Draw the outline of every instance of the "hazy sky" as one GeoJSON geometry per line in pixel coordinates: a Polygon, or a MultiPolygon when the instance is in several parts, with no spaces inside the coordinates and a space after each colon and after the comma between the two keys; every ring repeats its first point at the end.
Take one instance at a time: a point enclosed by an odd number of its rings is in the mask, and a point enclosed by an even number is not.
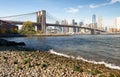
{"type": "Polygon", "coordinates": [[[53,16],[62,20],[62,19],[66,19],[70,21],[69,22],[73,19],[76,19],[76,21],[83,21],[87,23],[92,21],[91,18],[93,14],[96,14],[97,17],[102,16],[105,25],[108,24],[108,25],[112,24],[112,22],[113,18],[118,17],[120,16],[120,0],[0,0],[0,17],[5,16],[13,15],[18,14],[33,12],[40,10],[45,10],[49,13],[53,15],[53,16]]]}

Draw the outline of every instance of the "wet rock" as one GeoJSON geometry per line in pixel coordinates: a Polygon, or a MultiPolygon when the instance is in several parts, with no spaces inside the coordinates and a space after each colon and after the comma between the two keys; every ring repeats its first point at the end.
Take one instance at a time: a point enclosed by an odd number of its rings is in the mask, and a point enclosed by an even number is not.
{"type": "Polygon", "coordinates": [[[24,46],[27,45],[23,42],[20,42],[16,44],[20,46],[24,46]]]}
{"type": "Polygon", "coordinates": [[[18,43],[14,41],[9,41],[4,39],[0,39],[0,46],[25,46],[25,43],[24,42],[20,42],[18,43]]]}

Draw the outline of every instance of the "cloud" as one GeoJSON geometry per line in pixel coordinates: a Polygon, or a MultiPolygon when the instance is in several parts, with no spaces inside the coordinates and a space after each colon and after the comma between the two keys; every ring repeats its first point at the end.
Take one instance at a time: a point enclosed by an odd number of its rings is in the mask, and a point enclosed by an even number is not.
{"type": "Polygon", "coordinates": [[[76,13],[80,11],[80,9],[76,8],[69,8],[68,7],[67,12],[72,13],[76,13]]]}
{"type": "Polygon", "coordinates": [[[102,4],[96,5],[92,4],[88,6],[91,8],[96,8],[108,5],[108,3],[104,3],[102,4]]]}
{"type": "Polygon", "coordinates": [[[104,6],[111,5],[115,3],[120,2],[120,0],[111,0],[110,2],[101,4],[96,5],[92,4],[89,5],[89,8],[96,8],[104,6]]]}
{"type": "Polygon", "coordinates": [[[83,9],[83,6],[79,6],[75,8],[71,7],[73,8],[67,8],[66,12],[67,11],[69,13],[75,13],[79,12],[82,7],[83,9]]]}
{"type": "Polygon", "coordinates": [[[80,8],[82,8],[84,7],[80,5],[76,8],[82,9],[80,8]]]}
{"type": "Polygon", "coordinates": [[[120,0],[111,0],[110,4],[113,4],[117,2],[120,2],[120,0]]]}

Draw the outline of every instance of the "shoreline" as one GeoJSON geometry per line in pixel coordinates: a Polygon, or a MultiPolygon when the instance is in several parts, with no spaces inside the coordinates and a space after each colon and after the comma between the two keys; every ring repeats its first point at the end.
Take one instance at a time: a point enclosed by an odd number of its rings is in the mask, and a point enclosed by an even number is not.
{"type": "Polygon", "coordinates": [[[2,72],[2,74],[0,74],[0,76],[6,75],[6,73],[9,77],[8,73],[9,74],[8,72],[11,72],[10,76],[25,76],[32,75],[31,72],[34,72],[34,76],[36,77],[47,77],[45,76],[59,77],[63,72],[63,76],[70,77],[82,76],[83,77],[87,76],[100,77],[100,76],[105,77],[110,77],[108,76],[116,77],[120,77],[120,70],[112,69],[109,68],[102,64],[96,64],[90,63],[80,60],[76,60],[72,58],[68,58],[49,53],[50,52],[41,51],[29,50],[22,48],[24,49],[17,47],[0,47],[0,63],[1,61],[0,68],[0,72],[2,72]],[[1,68],[3,67],[10,67],[8,68],[1,68]],[[24,74],[23,74],[19,72],[24,72],[24,74]],[[37,76],[38,74],[39,73],[40,73],[39,76],[37,76]],[[13,73],[12,71],[13,69],[13,73]],[[29,60],[26,60],[27,59],[29,60]],[[28,73],[25,73],[26,72],[28,73]]]}
{"type": "Polygon", "coordinates": [[[29,35],[25,35],[13,34],[9,34],[7,35],[0,35],[0,37],[47,37],[51,36],[52,37],[57,36],[55,37],[60,36],[71,36],[71,34],[41,34],[29,35]]]}
{"type": "Polygon", "coordinates": [[[98,64],[102,64],[106,66],[108,68],[113,69],[120,70],[120,66],[117,66],[113,64],[107,63],[103,61],[100,61],[88,60],[82,57],[77,57],[71,56],[64,54],[53,51],[55,50],[50,50],[49,52],[56,55],[61,56],[68,58],[71,58],[77,60],[81,60],[89,63],[98,64]]]}
{"type": "MultiPolygon", "coordinates": [[[[1,34],[0,37],[55,37],[64,36],[68,36],[81,35],[92,35],[90,34],[37,34],[33,35],[35,34],[31,35],[33,34],[29,35],[25,35],[13,34],[6,34],[8,35],[4,34],[1,34]]],[[[92,34],[95,35],[120,35],[120,32],[119,34],[115,33],[116,34],[112,33],[107,33],[109,34],[92,34]]]]}

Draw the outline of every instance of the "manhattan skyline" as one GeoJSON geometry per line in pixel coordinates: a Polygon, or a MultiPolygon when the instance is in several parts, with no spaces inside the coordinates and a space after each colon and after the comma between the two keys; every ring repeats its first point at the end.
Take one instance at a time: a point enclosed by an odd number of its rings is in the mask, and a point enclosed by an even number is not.
{"type": "Polygon", "coordinates": [[[29,13],[29,12],[33,12],[41,10],[45,10],[57,18],[62,19],[60,20],[64,19],[68,20],[70,23],[72,19],[75,19],[77,22],[82,21],[86,23],[91,23],[92,21],[92,15],[95,14],[96,14],[97,18],[100,16],[104,18],[103,19],[104,23],[102,23],[106,26],[111,25],[113,24],[113,20],[115,17],[119,17],[120,16],[119,11],[120,13],[120,0],[91,0],[93,1],[89,0],[68,0],[70,1],[64,0],[56,0],[58,1],[54,0],[29,0],[31,1],[25,0],[27,1],[19,0],[21,1],[15,0],[1,0],[0,3],[1,8],[0,6],[1,11],[0,13],[0,17],[5,16],[20,14],[29,13]]]}

